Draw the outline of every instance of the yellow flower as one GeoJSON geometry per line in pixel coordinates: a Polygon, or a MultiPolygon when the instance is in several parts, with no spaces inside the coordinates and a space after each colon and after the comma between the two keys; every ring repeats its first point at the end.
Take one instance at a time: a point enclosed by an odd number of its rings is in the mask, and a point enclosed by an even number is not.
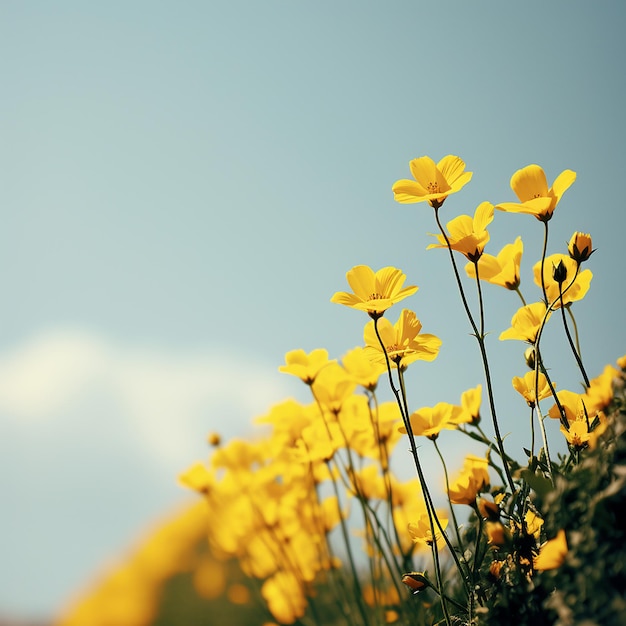
{"type": "Polygon", "coordinates": [[[473,504],[479,492],[483,490],[490,482],[488,471],[488,459],[477,457],[473,455],[468,455],[465,459],[464,465],[461,471],[453,482],[449,486],[448,494],[451,502],[455,504],[473,504]]]}
{"type": "Polygon", "coordinates": [[[343,404],[349,396],[351,396],[356,386],[356,384],[341,365],[334,363],[325,368],[316,379],[313,389],[316,397],[323,406],[336,416],[339,413],[343,404]]]}
{"type": "Polygon", "coordinates": [[[570,240],[568,247],[568,251],[571,258],[579,264],[585,262],[595,250],[592,249],[592,242],[591,235],[580,232],[575,232],[570,240]]]}
{"type": "MultiPolygon", "coordinates": [[[[477,208],[473,218],[467,215],[460,215],[447,223],[449,247],[463,254],[472,262],[476,262],[481,256],[490,236],[485,227],[494,219],[494,206],[488,202],[483,202],[477,208]]],[[[448,248],[445,238],[442,234],[436,234],[439,244],[431,244],[426,248],[448,248]]]]}
{"type": "MultiPolygon", "coordinates": [[[[378,320],[378,330],[392,367],[406,368],[411,363],[417,360],[433,361],[437,357],[441,343],[439,338],[431,334],[420,334],[422,324],[413,311],[403,309],[397,322],[394,326],[385,318],[378,320]]],[[[374,362],[386,364],[385,356],[375,331],[374,320],[365,325],[364,334],[365,350],[369,358],[374,362]]]]}
{"type": "MultiPolygon", "coordinates": [[[[529,371],[522,377],[513,377],[512,384],[515,390],[522,395],[530,407],[536,406],[537,398],[535,391],[535,371],[529,371]]],[[[537,387],[539,400],[545,399],[551,395],[551,391],[546,378],[544,374],[540,372],[538,375],[538,383],[537,387]]]]}
{"type": "Polygon", "coordinates": [[[537,539],[540,539],[541,531],[544,521],[539,515],[532,511],[528,510],[525,515],[526,530],[528,534],[533,536],[537,539]]]}
{"type": "Polygon", "coordinates": [[[312,351],[307,355],[304,350],[299,349],[288,352],[285,356],[286,365],[280,366],[278,371],[293,375],[299,378],[308,385],[312,384],[321,370],[329,364],[336,361],[329,361],[327,349],[316,349],[312,351]]]}
{"type": "MultiPolygon", "coordinates": [[[[454,420],[454,406],[445,402],[441,402],[433,407],[423,407],[412,413],[409,418],[414,436],[425,436],[435,441],[442,429],[456,429],[458,425],[454,420]]],[[[406,434],[406,427],[400,426],[399,432],[406,434]]]]}
{"type": "Polygon", "coordinates": [[[548,188],[546,177],[542,168],[534,163],[517,171],[511,178],[511,187],[521,203],[502,203],[495,207],[500,210],[510,212],[531,214],[541,221],[546,222],[551,219],[553,213],[564,192],[572,185],[576,178],[576,173],[570,170],[563,171],[555,180],[552,187],[548,188]]]}
{"type": "Polygon", "coordinates": [[[546,313],[547,307],[543,302],[539,302],[521,307],[515,314],[512,319],[510,328],[500,334],[499,340],[515,339],[525,341],[534,344],[538,332],[546,313]]]}
{"type": "Polygon", "coordinates": [[[342,364],[346,371],[353,379],[356,383],[373,392],[376,388],[380,377],[386,370],[384,363],[375,363],[370,360],[363,347],[356,347],[347,353],[341,360],[342,364]]]}
{"type": "Polygon", "coordinates": [[[292,624],[306,613],[307,602],[302,583],[293,572],[279,571],[264,582],[261,588],[261,594],[267,603],[270,611],[275,619],[284,624],[292,624]]]}
{"type": "Polygon", "coordinates": [[[545,543],[540,549],[539,553],[534,560],[534,569],[541,571],[559,568],[564,561],[568,551],[566,536],[565,531],[561,529],[555,538],[545,543]]]}
{"type": "MultiPolygon", "coordinates": [[[[487,254],[483,254],[478,261],[478,271],[480,279],[492,284],[504,287],[510,290],[514,290],[518,288],[520,283],[520,267],[523,250],[523,244],[521,237],[517,237],[514,243],[505,245],[499,253],[495,256],[487,254]]],[[[476,278],[476,273],[475,264],[471,262],[466,264],[465,268],[467,275],[471,278],[476,278]]]]}
{"type": "Polygon", "coordinates": [[[469,423],[474,424],[478,424],[480,420],[480,408],[482,400],[482,385],[480,384],[475,388],[466,390],[461,397],[461,406],[453,406],[453,414],[452,419],[455,424],[469,423]]]}
{"type": "MultiPolygon", "coordinates": [[[[432,545],[435,539],[438,547],[443,545],[445,541],[439,529],[438,525],[434,521],[435,535],[434,540],[429,519],[428,513],[424,512],[416,521],[408,523],[408,532],[413,542],[419,546],[432,545]]],[[[436,514],[442,528],[445,531],[449,521],[445,511],[437,509],[436,514]]]]}
{"type": "Polygon", "coordinates": [[[337,292],[331,297],[331,302],[342,304],[366,312],[375,318],[382,316],[392,305],[413,294],[418,290],[417,286],[402,287],[407,277],[402,271],[393,267],[386,267],[375,272],[368,266],[363,265],[352,268],[345,276],[354,293],[337,292]]]}
{"type": "Polygon", "coordinates": [[[427,156],[414,159],[410,162],[411,172],[415,180],[409,180],[405,179],[397,181],[392,187],[395,200],[400,203],[413,203],[427,201],[433,208],[439,208],[450,194],[458,191],[469,182],[472,176],[472,172],[465,172],[465,164],[458,156],[448,155],[435,164],[433,160],[427,156]]]}
{"type": "MultiPolygon", "coordinates": [[[[554,308],[560,308],[559,293],[559,283],[554,277],[554,269],[560,266],[566,273],[566,278],[561,284],[560,289],[563,294],[563,301],[565,305],[582,299],[588,292],[593,275],[590,269],[577,272],[577,263],[567,255],[561,254],[554,254],[545,258],[544,265],[544,283],[548,300],[551,305],[555,301],[554,308]],[[573,283],[569,286],[573,278],[576,277],[573,283]]],[[[534,280],[537,285],[541,287],[541,262],[539,261],[533,266],[534,280]]]]}

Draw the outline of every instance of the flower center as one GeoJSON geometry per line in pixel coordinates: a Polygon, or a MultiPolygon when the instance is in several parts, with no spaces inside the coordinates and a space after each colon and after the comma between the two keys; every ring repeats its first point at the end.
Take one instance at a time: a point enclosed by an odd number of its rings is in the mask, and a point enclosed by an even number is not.
{"type": "Polygon", "coordinates": [[[427,186],[428,191],[432,194],[439,193],[440,193],[440,188],[438,182],[434,181],[436,182],[429,182],[427,186]]]}
{"type": "Polygon", "coordinates": [[[367,301],[377,300],[384,299],[382,295],[378,293],[374,292],[368,296],[367,301]]]}

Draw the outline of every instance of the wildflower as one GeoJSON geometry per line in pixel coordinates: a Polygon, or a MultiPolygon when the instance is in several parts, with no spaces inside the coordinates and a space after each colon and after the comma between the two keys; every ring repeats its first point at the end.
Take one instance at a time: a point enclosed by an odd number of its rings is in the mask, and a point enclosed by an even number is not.
{"type": "Polygon", "coordinates": [[[280,366],[278,371],[293,375],[299,378],[308,385],[312,385],[320,371],[335,360],[329,361],[327,349],[316,349],[312,351],[307,355],[303,349],[289,351],[285,356],[286,365],[280,366]]]}
{"type": "Polygon", "coordinates": [[[334,363],[324,369],[317,378],[313,388],[316,397],[323,406],[335,415],[339,413],[344,402],[353,392],[356,386],[354,382],[341,365],[334,363]]]}
{"type": "Polygon", "coordinates": [[[521,307],[514,315],[511,322],[511,327],[500,334],[499,340],[515,339],[525,341],[534,344],[536,339],[537,334],[546,314],[547,306],[542,301],[521,307]]]}
{"type": "MultiPolygon", "coordinates": [[[[435,535],[435,539],[433,537],[429,516],[427,512],[423,512],[417,520],[408,524],[408,532],[413,542],[418,545],[426,545],[431,546],[436,540],[438,546],[443,545],[444,541],[442,534],[439,530],[438,525],[434,521],[435,535]]],[[[441,527],[444,531],[448,524],[448,519],[444,510],[437,510],[436,515],[439,520],[441,527]]]]}
{"type": "Polygon", "coordinates": [[[532,408],[536,406],[537,400],[545,399],[551,395],[551,390],[547,380],[544,374],[540,372],[537,379],[537,388],[538,394],[535,393],[535,371],[529,371],[522,377],[513,377],[512,384],[515,390],[522,395],[527,402],[528,406],[532,408]]]}
{"type": "Polygon", "coordinates": [[[365,311],[373,318],[381,317],[392,305],[413,294],[418,290],[417,286],[402,287],[407,277],[402,271],[393,267],[385,267],[375,272],[368,266],[363,265],[352,268],[345,276],[354,293],[342,292],[337,292],[331,297],[331,302],[342,304],[360,310],[365,311]]]}
{"type": "Polygon", "coordinates": [[[355,382],[370,391],[375,391],[380,377],[386,370],[385,364],[372,362],[368,357],[364,348],[360,347],[356,347],[350,351],[341,359],[342,364],[349,376],[351,376],[355,382]]]}
{"type": "Polygon", "coordinates": [[[501,203],[495,207],[500,210],[510,212],[531,214],[541,221],[546,222],[550,220],[557,205],[564,193],[576,179],[576,173],[570,170],[563,171],[555,180],[552,187],[548,188],[546,177],[543,169],[534,163],[515,172],[510,181],[511,187],[521,203],[501,203]]]}
{"type": "MultiPolygon", "coordinates": [[[[516,290],[520,284],[520,267],[523,250],[523,243],[521,237],[517,237],[514,243],[505,245],[497,255],[482,254],[478,262],[478,274],[480,279],[492,284],[500,286],[510,290],[516,290]]],[[[471,278],[476,278],[476,265],[472,262],[468,262],[465,267],[467,275],[471,278]]]]}
{"type": "Polygon", "coordinates": [[[482,400],[482,385],[478,384],[475,388],[467,390],[461,395],[461,406],[453,406],[453,414],[452,419],[455,424],[460,424],[464,423],[477,424],[480,422],[480,408],[482,400]]]}
{"type": "Polygon", "coordinates": [[[450,194],[458,191],[472,179],[472,172],[465,172],[465,164],[458,156],[448,155],[435,164],[431,157],[425,156],[414,159],[409,164],[414,180],[403,179],[396,182],[392,187],[395,200],[400,203],[413,203],[426,201],[434,208],[439,208],[450,194]]]}
{"type": "Polygon", "coordinates": [[[465,459],[464,465],[460,473],[450,485],[448,493],[451,502],[455,504],[474,504],[477,494],[485,488],[490,482],[488,471],[488,459],[477,457],[473,455],[468,455],[465,459]]]}
{"type": "Polygon", "coordinates": [[[541,530],[544,524],[544,520],[537,514],[530,510],[528,510],[525,515],[526,530],[528,534],[533,536],[538,540],[541,534],[541,530]]]}
{"type": "Polygon", "coordinates": [[[485,530],[488,540],[488,545],[499,546],[503,546],[507,540],[507,531],[501,521],[487,521],[485,530]]]}
{"type": "Polygon", "coordinates": [[[378,331],[385,349],[384,353],[377,335],[374,321],[370,321],[365,327],[364,334],[365,350],[369,358],[375,362],[386,364],[385,351],[392,366],[404,369],[411,363],[417,360],[433,361],[437,357],[441,343],[439,338],[431,334],[420,334],[422,324],[413,311],[403,309],[395,326],[385,318],[380,319],[378,323],[378,331]]]}
{"type": "Polygon", "coordinates": [[[555,569],[559,567],[564,561],[568,551],[566,536],[565,531],[561,529],[555,538],[545,543],[541,548],[538,555],[534,560],[534,569],[541,571],[555,569]]]}
{"type": "MultiPolygon", "coordinates": [[[[456,429],[458,425],[453,419],[454,415],[454,406],[445,402],[441,402],[433,407],[423,407],[411,414],[410,421],[414,436],[425,436],[434,441],[443,429],[456,429]]],[[[406,434],[406,427],[400,426],[399,432],[406,434]]]]}
{"type": "Polygon", "coordinates": [[[571,238],[568,247],[568,251],[571,258],[578,264],[580,264],[588,260],[592,253],[596,251],[592,249],[592,242],[591,235],[580,232],[575,232],[571,238]]]}
{"type": "Polygon", "coordinates": [[[275,619],[282,623],[291,624],[303,616],[306,610],[307,603],[302,583],[294,573],[283,571],[279,571],[264,582],[261,588],[261,594],[267,603],[270,611],[275,619]]]}
{"type": "Polygon", "coordinates": [[[623,356],[617,359],[616,363],[618,366],[622,371],[626,371],[626,355],[623,355],[623,356]]]}
{"type": "Polygon", "coordinates": [[[439,244],[431,244],[426,248],[444,248],[448,247],[462,253],[473,263],[477,262],[481,256],[490,236],[485,227],[494,219],[494,206],[488,202],[483,202],[477,208],[473,218],[467,215],[461,215],[448,222],[447,227],[449,234],[447,239],[441,234],[434,235],[438,240],[439,244]]]}
{"type": "MultiPolygon", "coordinates": [[[[560,308],[560,294],[562,294],[564,305],[581,300],[588,292],[593,275],[590,269],[579,271],[576,262],[568,256],[563,254],[553,254],[544,259],[544,278],[543,283],[549,303],[554,303],[553,308],[560,308]]],[[[539,261],[533,266],[534,280],[538,286],[542,287],[541,274],[541,262],[539,261]]]]}

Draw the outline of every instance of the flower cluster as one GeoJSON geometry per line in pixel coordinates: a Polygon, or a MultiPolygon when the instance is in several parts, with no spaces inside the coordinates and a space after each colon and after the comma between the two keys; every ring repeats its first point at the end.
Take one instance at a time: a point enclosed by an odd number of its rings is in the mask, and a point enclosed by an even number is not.
{"type": "Polygon", "coordinates": [[[613,425],[610,410],[615,382],[623,379],[626,359],[590,380],[584,367],[573,307],[589,294],[593,272],[582,268],[594,252],[590,235],[575,231],[566,251],[547,255],[549,224],[577,174],[565,169],[549,189],[543,168],[533,164],[516,171],[510,182],[518,202],[480,202],[473,215],[458,215],[442,226],[439,209],[473,178],[460,157],[448,155],[437,163],[426,155],[410,162],[411,180],[398,180],[391,189],[398,203],[428,203],[439,231],[429,249],[446,248],[471,332],[475,338],[483,371],[455,404],[448,397],[432,406],[415,405],[404,376],[408,368],[423,367],[437,359],[442,342],[437,335],[425,332],[416,312],[404,307],[390,320],[390,310],[418,292],[418,286],[405,286],[406,276],[399,268],[358,265],[345,274],[350,291],[337,291],[330,300],[364,314],[363,344],[332,360],[325,349],[288,351],[280,371],[299,378],[310,390],[309,404],[287,399],[256,421],[267,429],[264,437],[253,441],[235,440],[217,445],[209,461],[194,465],[179,477],[184,485],[201,493],[212,511],[208,535],[213,553],[237,559],[245,573],[260,581],[260,593],[275,622],[347,623],[365,626],[383,623],[502,623],[501,616],[511,610],[520,611],[520,623],[533,623],[547,605],[549,573],[568,567],[572,521],[555,522],[554,503],[560,483],[583,466],[587,456],[608,448],[613,425]],[[521,399],[508,412],[530,411],[528,441],[505,444],[490,363],[482,288],[486,282],[516,293],[522,303],[506,328],[500,328],[499,339],[518,341],[528,370],[517,371],[511,382],[521,399]],[[488,229],[497,211],[532,214],[543,224],[543,254],[532,267],[534,297],[528,303],[522,291],[523,242],[519,236],[492,255],[484,251],[492,244],[488,229]],[[573,360],[585,384],[581,391],[558,387],[553,378],[560,362],[548,363],[543,352],[545,333],[564,332],[569,351],[560,358],[573,360]],[[454,431],[485,448],[482,456],[468,452],[458,473],[450,475],[439,442],[444,431],[454,431]],[[428,483],[421,458],[425,446],[432,447],[441,462],[444,489],[428,483]],[[398,442],[410,450],[414,473],[408,480],[394,473],[391,461],[398,442]],[[466,279],[477,289],[477,311],[468,304],[466,279]],[[566,453],[554,457],[549,440],[554,437],[566,453]],[[357,554],[353,526],[358,520],[361,549],[357,554]],[[393,400],[379,399],[383,380],[393,400]],[[465,276],[458,270],[456,253],[462,254],[465,276]],[[538,590],[531,601],[521,590],[538,590]],[[521,450],[527,455],[523,463],[514,459],[521,450]]]}

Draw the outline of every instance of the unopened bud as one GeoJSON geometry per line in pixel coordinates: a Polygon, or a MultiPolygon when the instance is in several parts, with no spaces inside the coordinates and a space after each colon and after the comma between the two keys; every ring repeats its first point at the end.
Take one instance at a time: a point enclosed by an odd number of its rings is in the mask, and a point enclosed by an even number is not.
{"type": "Polygon", "coordinates": [[[567,269],[565,265],[561,259],[558,264],[559,265],[553,266],[553,278],[558,284],[562,284],[566,280],[567,276],[567,269]]]}
{"type": "Polygon", "coordinates": [[[591,235],[580,232],[575,232],[570,240],[568,247],[568,251],[571,258],[579,264],[589,259],[589,258],[594,251],[592,248],[592,240],[591,235]]]}
{"type": "Polygon", "coordinates": [[[531,370],[535,370],[535,349],[532,347],[528,347],[524,353],[524,358],[527,365],[531,370]]]}

